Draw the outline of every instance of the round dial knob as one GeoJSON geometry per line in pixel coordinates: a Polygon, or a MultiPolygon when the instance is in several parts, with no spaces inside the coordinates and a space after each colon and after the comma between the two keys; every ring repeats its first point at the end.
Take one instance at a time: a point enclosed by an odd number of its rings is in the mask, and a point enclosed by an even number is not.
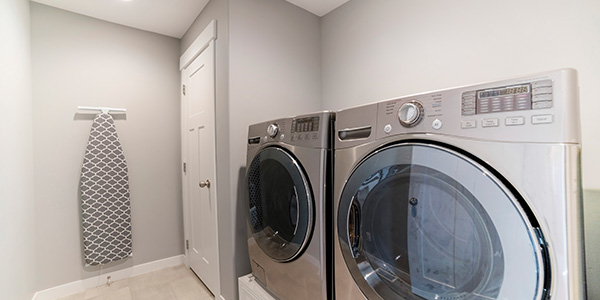
{"type": "Polygon", "coordinates": [[[400,108],[398,112],[398,118],[402,126],[407,127],[411,127],[415,126],[422,120],[424,112],[423,107],[419,102],[415,101],[410,101],[403,104],[400,108]]]}
{"type": "Polygon", "coordinates": [[[277,124],[270,124],[267,128],[267,134],[272,138],[274,138],[278,133],[279,129],[277,124]]]}

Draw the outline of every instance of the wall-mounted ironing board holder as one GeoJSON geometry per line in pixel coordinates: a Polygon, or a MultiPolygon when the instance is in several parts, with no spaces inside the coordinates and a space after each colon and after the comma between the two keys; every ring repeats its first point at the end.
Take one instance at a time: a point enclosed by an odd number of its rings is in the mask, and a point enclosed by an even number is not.
{"type": "Polygon", "coordinates": [[[99,111],[103,112],[101,113],[120,112],[126,112],[126,109],[124,108],[120,108],[100,107],[96,107],[82,106],[78,106],[77,109],[80,110],[99,111]]]}

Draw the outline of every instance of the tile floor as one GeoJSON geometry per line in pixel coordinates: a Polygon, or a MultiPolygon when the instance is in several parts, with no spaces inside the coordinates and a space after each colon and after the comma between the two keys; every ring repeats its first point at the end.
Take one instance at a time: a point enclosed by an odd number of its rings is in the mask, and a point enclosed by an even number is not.
{"type": "Polygon", "coordinates": [[[213,296],[204,285],[189,268],[183,265],[172,267],[113,282],[110,286],[105,284],[58,300],[133,300],[139,299],[148,300],[214,300],[213,296]]]}

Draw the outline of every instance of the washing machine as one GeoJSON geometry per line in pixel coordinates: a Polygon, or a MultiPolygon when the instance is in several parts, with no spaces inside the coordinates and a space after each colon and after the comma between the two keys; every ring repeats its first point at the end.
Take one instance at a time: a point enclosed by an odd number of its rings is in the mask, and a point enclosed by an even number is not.
{"type": "Polygon", "coordinates": [[[247,196],[246,207],[249,233],[248,247],[252,273],[256,279],[266,290],[279,299],[329,299],[332,292],[331,266],[332,246],[332,220],[326,215],[332,215],[332,135],[334,116],[330,111],[274,120],[249,126],[248,137],[247,170],[247,196]]]}
{"type": "Polygon", "coordinates": [[[335,234],[334,250],[335,294],[337,299],[492,299],[515,300],[544,299],[562,300],[585,299],[585,286],[580,165],[580,138],[577,75],[571,68],[526,77],[419,94],[339,111],[336,116],[334,190],[335,234]]]}

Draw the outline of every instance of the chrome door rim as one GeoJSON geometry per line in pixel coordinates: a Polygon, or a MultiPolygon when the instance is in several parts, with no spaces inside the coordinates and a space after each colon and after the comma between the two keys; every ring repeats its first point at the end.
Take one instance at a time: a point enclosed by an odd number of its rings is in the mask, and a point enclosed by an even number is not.
{"type": "Polygon", "coordinates": [[[550,275],[551,270],[548,266],[547,250],[545,242],[541,236],[539,228],[533,226],[530,219],[517,199],[512,191],[506,186],[506,182],[498,178],[494,173],[493,169],[464,154],[452,149],[454,147],[435,142],[423,141],[411,141],[389,144],[378,149],[368,154],[354,166],[345,181],[340,197],[336,216],[338,241],[342,254],[345,263],[362,293],[369,299],[373,299],[382,297],[365,281],[362,285],[363,278],[357,279],[349,264],[354,264],[354,269],[357,266],[355,262],[349,246],[351,244],[347,230],[347,225],[345,220],[348,220],[350,209],[348,208],[353,201],[352,199],[347,201],[344,196],[348,193],[352,194],[354,191],[347,192],[349,182],[356,172],[363,164],[374,156],[386,150],[402,146],[419,146],[431,148],[445,152],[462,159],[479,170],[492,180],[508,198],[525,225],[527,233],[530,238],[532,247],[535,253],[535,258],[538,268],[537,285],[535,294],[537,299],[541,299],[545,297],[549,291],[549,282],[545,282],[545,278],[550,275]]]}
{"type": "MultiPolygon", "coordinates": [[[[304,196],[306,196],[307,212],[307,227],[306,232],[303,237],[303,240],[298,249],[294,254],[289,257],[282,259],[272,256],[266,248],[265,250],[260,243],[257,243],[263,252],[268,256],[275,261],[283,263],[292,261],[302,254],[310,241],[314,225],[314,207],[313,202],[314,202],[309,181],[303,169],[297,159],[285,150],[280,147],[274,146],[270,146],[259,150],[254,156],[253,161],[262,153],[265,151],[277,151],[278,154],[284,155],[285,159],[289,160],[299,175],[302,186],[305,191],[304,196]]],[[[249,166],[246,176],[247,192],[249,192],[248,187],[248,181],[249,173],[252,171],[249,166]]],[[[247,219],[251,224],[251,217],[248,215],[250,206],[246,209],[247,219]]],[[[297,232],[299,224],[296,224],[294,230],[294,236],[297,232]]],[[[251,230],[254,238],[256,239],[255,232],[251,230]]],[[[294,182],[294,190],[297,187],[296,182],[294,182]]],[[[298,216],[300,213],[300,209],[298,209],[298,216]]]]}

